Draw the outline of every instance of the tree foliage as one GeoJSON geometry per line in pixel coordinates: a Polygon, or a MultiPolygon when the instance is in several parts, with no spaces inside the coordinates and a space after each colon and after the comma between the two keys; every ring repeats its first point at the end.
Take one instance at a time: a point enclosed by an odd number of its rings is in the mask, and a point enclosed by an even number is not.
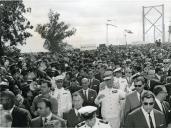
{"type": "Polygon", "coordinates": [[[38,24],[36,28],[36,30],[41,36],[41,37],[45,39],[44,45],[44,49],[45,48],[51,51],[56,52],[62,52],[64,49],[66,45],[66,43],[64,43],[64,39],[73,35],[76,31],[76,29],[72,28],[70,30],[70,26],[69,25],[64,23],[63,21],[59,21],[60,14],[51,10],[50,10],[49,14],[48,12],[49,23],[48,23],[41,25],[43,24],[38,24]]]}
{"type": "Polygon", "coordinates": [[[17,0],[13,1],[0,1],[0,50],[2,51],[4,46],[8,44],[11,46],[16,46],[17,44],[21,44],[21,45],[26,43],[26,38],[30,37],[32,35],[26,30],[30,29],[34,28],[33,27],[24,15],[26,13],[30,12],[31,9],[25,8],[25,6],[21,0],[17,0]]]}

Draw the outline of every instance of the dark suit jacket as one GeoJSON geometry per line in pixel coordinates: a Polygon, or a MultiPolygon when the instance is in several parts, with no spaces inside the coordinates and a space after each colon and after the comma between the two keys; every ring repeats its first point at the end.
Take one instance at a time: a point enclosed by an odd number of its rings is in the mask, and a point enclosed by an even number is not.
{"type": "Polygon", "coordinates": [[[91,89],[88,90],[88,100],[86,97],[83,92],[83,89],[79,90],[79,91],[83,97],[84,103],[83,101],[83,106],[88,106],[88,105],[92,106],[96,106],[94,102],[94,101],[97,96],[97,94],[95,90],[91,89]]]}
{"type": "Polygon", "coordinates": [[[80,116],[82,115],[79,115],[77,116],[74,109],[72,109],[68,112],[63,114],[63,119],[67,121],[67,127],[70,127],[68,128],[73,127],[74,127],[79,123],[83,121],[84,121],[82,117],[80,116]]]}
{"type": "MultiPolygon", "coordinates": [[[[144,115],[141,109],[142,108],[139,108],[135,110],[128,115],[125,122],[124,128],[149,128],[144,115]]],[[[154,113],[155,122],[156,124],[156,128],[166,128],[166,124],[164,114],[159,111],[155,109],[153,109],[154,113]]]]}
{"type": "MultiPolygon", "coordinates": [[[[34,128],[43,127],[42,117],[38,116],[40,117],[37,117],[31,120],[31,127],[36,127],[34,128]]],[[[65,120],[64,120],[61,118],[53,114],[52,115],[51,120],[59,120],[61,123],[62,128],[66,128],[66,124],[65,120]]]]}
{"type": "Polygon", "coordinates": [[[100,74],[100,73],[96,74],[95,73],[95,78],[99,80],[101,83],[103,80],[103,79],[101,75],[100,74]]]}
{"type": "Polygon", "coordinates": [[[16,107],[15,106],[12,112],[12,118],[13,118],[11,127],[29,127],[31,122],[31,118],[30,113],[26,110],[22,108],[16,107]]]}
{"type": "Polygon", "coordinates": [[[100,82],[98,79],[93,78],[92,82],[91,80],[90,83],[90,89],[92,89],[96,91],[98,95],[100,82]]]}
{"type": "Polygon", "coordinates": [[[131,112],[137,108],[141,106],[141,104],[139,100],[137,95],[137,91],[135,91],[130,94],[126,96],[125,106],[124,113],[124,117],[126,120],[126,116],[131,112]]]}
{"type": "Polygon", "coordinates": [[[157,85],[161,85],[160,81],[156,79],[157,80],[150,80],[150,84],[149,86],[149,81],[147,79],[147,83],[145,87],[146,90],[149,90],[153,92],[154,87],[157,85]]]}
{"type": "MultiPolygon", "coordinates": [[[[165,116],[166,121],[166,125],[167,124],[171,122],[171,108],[168,102],[164,101],[163,101],[162,105],[165,106],[163,108],[163,112],[165,116]]],[[[154,107],[155,109],[162,112],[162,111],[159,107],[157,103],[155,101],[154,107]]]]}

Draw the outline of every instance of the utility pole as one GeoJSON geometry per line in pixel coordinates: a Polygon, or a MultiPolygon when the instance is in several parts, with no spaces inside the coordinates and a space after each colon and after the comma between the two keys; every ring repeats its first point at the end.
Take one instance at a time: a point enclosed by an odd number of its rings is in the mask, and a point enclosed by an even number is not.
{"type": "Polygon", "coordinates": [[[112,20],[107,20],[106,27],[106,42],[108,45],[109,41],[108,37],[109,33],[108,35],[108,30],[109,26],[111,26],[117,28],[117,26],[110,23],[108,23],[112,20]]]}
{"type": "Polygon", "coordinates": [[[168,42],[169,44],[171,41],[171,22],[170,20],[169,28],[168,33],[169,31],[168,42]]]}

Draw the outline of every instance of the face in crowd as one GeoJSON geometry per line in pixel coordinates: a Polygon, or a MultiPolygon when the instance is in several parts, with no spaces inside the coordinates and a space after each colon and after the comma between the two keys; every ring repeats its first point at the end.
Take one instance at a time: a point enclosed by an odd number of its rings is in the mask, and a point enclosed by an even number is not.
{"type": "Polygon", "coordinates": [[[115,73],[116,77],[118,78],[122,77],[122,73],[123,72],[119,71],[115,73]]]}
{"type": "Polygon", "coordinates": [[[73,96],[72,101],[73,107],[78,110],[79,109],[81,108],[83,103],[83,99],[80,95],[79,93],[75,93],[73,96]]]}
{"type": "Polygon", "coordinates": [[[151,80],[155,78],[155,70],[149,70],[147,76],[148,79],[151,80]]]}
{"type": "Polygon", "coordinates": [[[11,92],[9,91],[4,91],[6,92],[1,92],[0,95],[0,105],[1,103],[3,105],[3,109],[6,110],[10,110],[14,105],[16,101],[15,95],[11,92]]]}
{"type": "Polygon", "coordinates": [[[109,79],[104,80],[107,86],[109,87],[113,87],[113,72],[111,71],[106,71],[104,74],[104,78],[107,77],[109,77],[109,79]]]}
{"type": "Polygon", "coordinates": [[[144,83],[140,80],[136,81],[134,83],[135,90],[140,93],[143,91],[144,87],[144,83]]]}
{"type": "Polygon", "coordinates": [[[149,113],[151,112],[154,106],[154,98],[144,98],[144,100],[142,102],[143,107],[146,112],[149,113]]]}
{"type": "Polygon", "coordinates": [[[58,89],[61,89],[63,86],[63,79],[58,79],[60,80],[56,80],[56,84],[58,89]]]}
{"type": "Polygon", "coordinates": [[[96,119],[97,118],[94,118],[86,120],[87,124],[87,125],[91,127],[95,125],[96,119]]]}
{"type": "Polygon", "coordinates": [[[85,89],[86,90],[89,86],[89,80],[87,78],[83,78],[81,82],[82,84],[83,89],[85,89]]]}
{"type": "Polygon", "coordinates": [[[40,87],[41,92],[42,94],[46,94],[50,92],[51,88],[49,87],[47,83],[42,83],[40,87]]]}
{"type": "Polygon", "coordinates": [[[92,79],[94,77],[94,73],[93,70],[89,70],[88,74],[90,79],[92,79]]]}
{"type": "Polygon", "coordinates": [[[128,68],[125,70],[125,76],[130,77],[132,76],[132,70],[128,68]]]}
{"type": "Polygon", "coordinates": [[[46,117],[47,115],[48,112],[49,114],[50,108],[46,106],[45,102],[39,102],[37,105],[37,110],[39,115],[43,117],[46,117]]]}

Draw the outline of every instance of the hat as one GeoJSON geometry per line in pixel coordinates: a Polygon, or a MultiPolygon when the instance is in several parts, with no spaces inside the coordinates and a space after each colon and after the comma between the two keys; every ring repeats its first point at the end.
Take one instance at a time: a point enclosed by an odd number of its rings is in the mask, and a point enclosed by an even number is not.
{"type": "Polygon", "coordinates": [[[113,71],[114,73],[117,72],[121,72],[122,69],[120,67],[118,68],[117,68],[113,71]]]}
{"type": "Polygon", "coordinates": [[[6,82],[2,81],[0,84],[0,86],[8,86],[10,85],[6,82]]]}
{"type": "Polygon", "coordinates": [[[163,63],[170,63],[170,59],[165,59],[164,58],[163,63]]]}
{"type": "Polygon", "coordinates": [[[80,108],[78,111],[83,117],[85,120],[90,119],[92,119],[95,112],[96,112],[97,108],[98,107],[90,106],[87,106],[80,108]]]}
{"type": "Polygon", "coordinates": [[[139,73],[134,74],[132,77],[133,80],[141,76],[142,75],[138,72],[139,73]]]}
{"type": "Polygon", "coordinates": [[[103,80],[108,80],[112,79],[112,71],[107,71],[104,73],[104,77],[103,80]]]}
{"type": "Polygon", "coordinates": [[[59,75],[55,77],[55,80],[63,80],[64,78],[64,76],[63,75],[59,75]]]}
{"type": "Polygon", "coordinates": [[[53,72],[57,71],[56,68],[53,67],[51,70],[53,72]]]}

